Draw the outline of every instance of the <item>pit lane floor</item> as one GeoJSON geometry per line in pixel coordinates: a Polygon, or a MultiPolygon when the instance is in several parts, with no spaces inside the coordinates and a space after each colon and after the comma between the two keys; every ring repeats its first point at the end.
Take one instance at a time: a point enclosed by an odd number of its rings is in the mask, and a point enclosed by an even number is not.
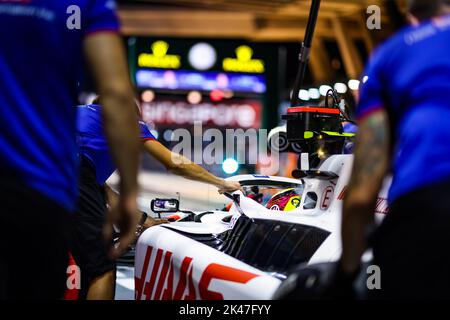
{"type": "Polygon", "coordinates": [[[134,300],[134,267],[124,266],[117,266],[116,279],[116,289],[115,300],[134,300]]]}

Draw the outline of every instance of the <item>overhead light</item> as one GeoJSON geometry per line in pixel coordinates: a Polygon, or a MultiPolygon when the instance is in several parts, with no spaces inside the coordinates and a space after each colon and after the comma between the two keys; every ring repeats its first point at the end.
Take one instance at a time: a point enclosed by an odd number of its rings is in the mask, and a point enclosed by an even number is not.
{"type": "Polygon", "coordinates": [[[319,87],[319,91],[322,96],[326,96],[327,92],[331,89],[332,89],[332,87],[328,85],[323,85],[319,87]]]}
{"type": "Polygon", "coordinates": [[[298,98],[304,101],[309,101],[310,99],[309,91],[303,89],[299,91],[298,98]]]}
{"type": "Polygon", "coordinates": [[[368,81],[369,77],[367,75],[363,77],[362,82],[365,83],[368,81]]]}
{"type": "Polygon", "coordinates": [[[320,93],[319,89],[315,88],[310,88],[308,91],[310,98],[315,100],[320,99],[320,93]]]}
{"type": "Polygon", "coordinates": [[[229,174],[233,174],[238,170],[239,166],[238,162],[234,159],[232,158],[229,158],[225,159],[222,165],[222,168],[225,173],[229,174]]]}
{"type": "Polygon", "coordinates": [[[348,83],[348,87],[352,90],[357,91],[355,90],[359,90],[360,82],[361,81],[354,79],[350,79],[348,83]]]}
{"type": "Polygon", "coordinates": [[[148,103],[153,101],[155,97],[155,95],[154,91],[150,90],[146,90],[142,92],[141,97],[142,101],[148,103]]]}
{"type": "Polygon", "coordinates": [[[342,83],[336,83],[334,86],[334,88],[337,92],[341,94],[345,94],[346,93],[348,89],[346,84],[342,83]]]}

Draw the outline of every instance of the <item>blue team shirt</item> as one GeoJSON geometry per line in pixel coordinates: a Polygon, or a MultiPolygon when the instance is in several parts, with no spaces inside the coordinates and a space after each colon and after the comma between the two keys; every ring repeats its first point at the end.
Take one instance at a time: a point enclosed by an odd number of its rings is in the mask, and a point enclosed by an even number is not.
{"type": "MultiPolygon", "coordinates": [[[[351,123],[348,122],[343,125],[343,132],[346,133],[351,133],[356,134],[359,128],[358,127],[358,126],[352,123],[351,123]]],[[[344,146],[344,154],[353,154],[354,150],[354,142],[355,141],[351,140],[346,142],[344,146]]]]}
{"type": "Polygon", "coordinates": [[[74,210],[77,191],[77,150],[75,140],[75,112],[74,107],[77,103],[77,85],[82,77],[80,72],[83,68],[82,39],[95,32],[112,31],[116,32],[119,27],[114,10],[114,1],[107,0],[0,0],[0,177],[8,177],[21,181],[69,210],[74,210]],[[77,9],[67,9],[73,5],[77,5],[81,13],[81,29],[70,30],[66,24],[75,25],[69,18],[77,9]]]}
{"type": "MultiPolygon", "coordinates": [[[[79,147],[79,152],[84,156],[89,159],[95,168],[97,181],[102,186],[105,182],[116,169],[109,150],[109,146],[106,138],[104,134],[103,123],[101,113],[101,106],[94,104],[90,105],[77,106],[77,143],[79,147]]],[[[155,138],[149,130],[145,122],[139,121],[140,133],[141,140],[155,140],[155,138]]]]}
{"type": "Polygon", "coordinates": [[[450,16],[445,16],[425,22],[418,26],[405,28],[376,51],[366,71],[367,82],[362,85],[360,101],[357,114],[360,119],[381,108],[386,108],[393,124],[394,154],[392,165],[393,180],[389,195],[389,202],[394,201],[399,197],[422,187],[449,180],[450,174],[450,16]]]}

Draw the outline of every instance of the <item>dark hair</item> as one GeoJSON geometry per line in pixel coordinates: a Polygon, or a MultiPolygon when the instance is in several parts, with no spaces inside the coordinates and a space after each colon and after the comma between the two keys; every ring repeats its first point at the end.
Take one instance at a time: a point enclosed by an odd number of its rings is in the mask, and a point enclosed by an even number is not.
{"type": "Polygon", "coordinates": [[[93,104],[99,105],[100,103],[100,96],[98,96],[92,101],[92,105],[93,104]]]}
{"type": "Polygon", "coordinates": [[[450,5],[450,0],[408,0],[408,9],[410,13],[420,20],[425,20],[430,19],[435,16],[438,15],[443,5],[450,5]]]}

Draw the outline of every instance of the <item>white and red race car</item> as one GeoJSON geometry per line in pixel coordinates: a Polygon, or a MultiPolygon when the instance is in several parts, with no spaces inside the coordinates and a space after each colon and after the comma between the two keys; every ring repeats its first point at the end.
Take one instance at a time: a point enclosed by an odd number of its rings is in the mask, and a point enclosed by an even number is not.
{"type": "MultiPolygon", "coordinates": [[[[152,227],[141,235],[136,245],[135,264],[135,298],[139,300],[160,299],[271,299],[277,289],[293,268],[301,264],[311,264],[336,261],[341,254],[340,239],[340,225],[342,201],[345,194],[353,159],[353,155],[335,155],[328,158],[320,167],[319,171],[304,171],[304,178],[294,179],[279,177],[255,175],[234,176],[228,179],[240,182],[246,194],[239,191],[232,194],[233,202],[228,211],[222,210],[213,210],[205,212],[191,212],[183,210],[177,210],[180,220],[173,223],[152,227]],[[271,194],[278,189],[294,188],[301,191],[301,200],[296,209],[289,211],[270,210],[262,203],[246,196],[247,192],[256,188],[267,190],[271,194]]],[[[377,211],[380,217],[387,212],[386,191],[385,187],[378,202],[377,211]]]]}

